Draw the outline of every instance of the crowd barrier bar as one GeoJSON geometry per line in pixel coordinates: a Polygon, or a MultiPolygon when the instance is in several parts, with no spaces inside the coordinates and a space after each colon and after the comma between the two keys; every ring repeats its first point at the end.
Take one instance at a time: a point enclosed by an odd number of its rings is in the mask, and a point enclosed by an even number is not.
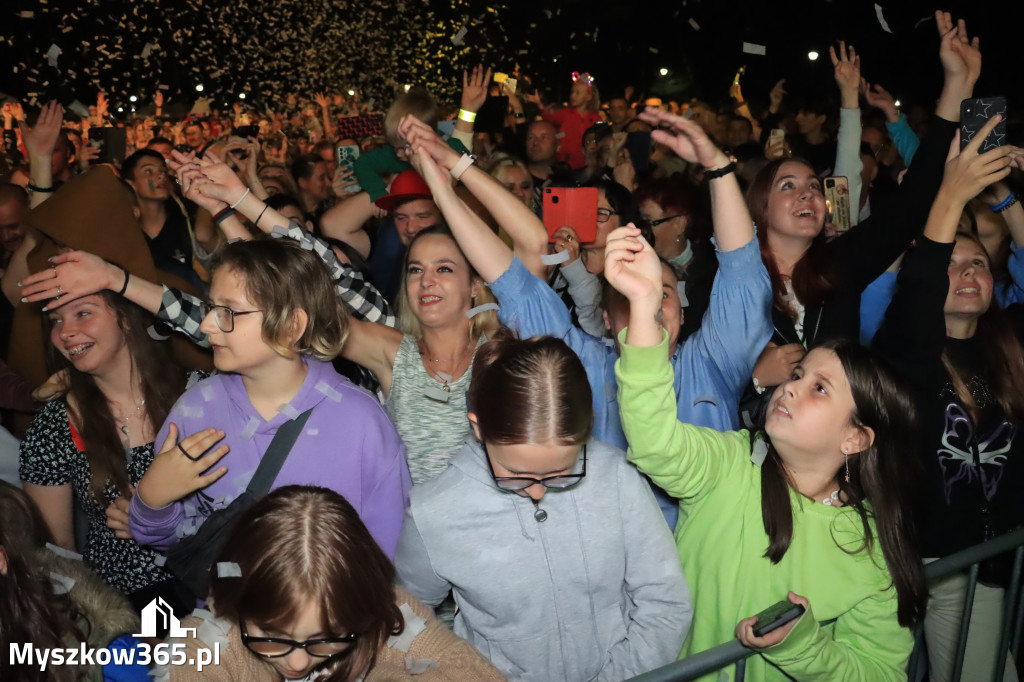
{"type": "MultiPolygon", "coordinates": [[[[1022,566],[1024,566],[1024,527],[928,564],[924,568],[929,582],[950,576],[968,569],[968,583],[954,666],[953,679],[959,682],[962,671],[970,622],[969,615],[972,609],[978,580],[979,564],[983,561],[1015,550],[1011,579],[1004,598],[1005,607],[998,651],[1010,651],[1013,660],[1017,662],[1024,623],[1024,599],[1020,599],[1022,566]]],[[[735,664],[734,679],[738,682],[744,681],[746,659],[756,653],[734,639],[720,645],[632,678],[627,682],[686,682],[719,670],[735,664]]],[[[924,648],[923,626],[919,626],[915,634],[915,647],[908,666],[908,680],[918,682],[923,679],[927,670],[927,659],[924,648]]],[[[994,673],[994,682],[1003,680],[1003,667],[996,665],[994,673]]]]}

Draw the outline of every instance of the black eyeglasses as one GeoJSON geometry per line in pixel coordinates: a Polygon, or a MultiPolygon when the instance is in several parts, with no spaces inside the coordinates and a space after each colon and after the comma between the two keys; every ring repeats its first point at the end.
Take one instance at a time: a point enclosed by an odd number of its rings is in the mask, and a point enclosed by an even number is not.
{"type": "Polygon", "coordinates": [[[246,647],[254,653],[264,658],[279,658],[287,655],[297,648],[304,649],[309,656],[320,658],[328,658],[348,655],[354,648],[359,635],[351,634],[341,638],[333,638],[313,639],[302,642],[281,638],[261,637],[255,637],[248,635],[243,624],[241,631],[241,638],[246,647]]]}
{"type": "Polygon", "coordinates": [[[214,313],[214,319],[219,329],[225,333],[229,333],[233,331],[234,327],[234,317],[240,315],[244,315],[263,312],[259,310],[243,311],[235,311],[226,306],[220,305],[214,305],[208,302],[200,302],[200,312],[203,319],[212,312],[214,313]]]}
{"type": "Polygon", "coordinates": [[[655,220],[649,220],[648,223],[651,228],[653,228],[668,221],[672,220],[679,217],[683,217],[684,214],[679,214],[655,220]]]}
{"type": "Polygon", "coordinates": [[[586,476],[587,458],[587,447],[585,443],[582,449],[582,460],[583,464],[581,473],[561,474],[539,478],[522,476],[514,477],[498,477],[495,473],[491,459],[487,451],[486,443],[482,443],[483,448],[490,472],[498,488],[507,491],[519,491],[524,490],[539,483],[549,489],[558,490],[564,490],[577,484],[586,476]]]}
{"type": "Polygon", "coordinates": [[[609,220],[612,215],[616,215],[617,212],[609,209],[599,208],[597,210],[597,223],[605,223],[609,220]]]}

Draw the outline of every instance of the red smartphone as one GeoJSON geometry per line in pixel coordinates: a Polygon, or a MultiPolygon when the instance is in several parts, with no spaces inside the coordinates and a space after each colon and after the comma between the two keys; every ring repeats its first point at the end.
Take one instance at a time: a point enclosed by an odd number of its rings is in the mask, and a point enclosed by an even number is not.
{"type": "Polygon", "coordinates": [[[598,198],[598,189],[593,187],[583,188],[545,188],[543,194],[542,212],[544,225],[547,229],[550,241],[554,241],[553,236],[556,231],[564,226],[572,227],[578,235],[581,243],[590,243],[596,241],[598,198]]]}

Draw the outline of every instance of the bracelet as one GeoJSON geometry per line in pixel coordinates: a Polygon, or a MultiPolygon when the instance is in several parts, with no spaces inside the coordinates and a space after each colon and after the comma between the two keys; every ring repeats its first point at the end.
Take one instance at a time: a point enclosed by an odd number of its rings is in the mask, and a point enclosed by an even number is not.
{"type": "Polygon", "coordinates": [[[734,172],[736,165],[735,161],[730,161],[729,163],[718,169],[704,171],[704,180],[710,180],[719,178],[734,172]]]}
{"type": "Polygon", "coordinates": [[[213,218],[215,224],[218,225],[224,220],[236,214],[235,210],[231,208],[224,208],[216,214],[213,218]]]}
{"type": "Polygon", "coordinates": [[[35,185],[29,182],[26,187],[29,191],[41,193],[51,193],[56,191],[56,186],[42,187],[35,185]]]}
{"type": "Polygon", "coordinates": [[[450,170],[450,174],[455,180],[459,180],[466,170],[473,165],[476,159],[475,155],[464,153],[455,166],[450,170]]]}
{"type": "Polygon", "coordinates": [[[245,197],[249,195],[251,191],[248,187],[245,192],[237,201],[230,205],[230,209],[235,209],[242,201],[245,197]]]}
{"type": "Polygon", "coordinates": [[[258,228],[258,224],[259,222],[262,218],[264,214],[269,207],[269,206],[265,204],[264,208],[260,213],[254,222],[254,226],[258,228]]]}
{"type": "Polygon", "coordinates": [[[123,267],[117,266],[121,268],[125,275],[124,282],[121,288],[117,293],[122,296],[124,295],[127,289],[129,281],[130,275],[129,271],[123,267]]]}
{"type": "Polygon", "coordinates": [[[1011,192],[1008,197],[1001,202],[995,205],[990,207],[990,210],[995,213],[1000,213],[1008,209],[1018,202],[1018,196],[1013,192],[1011,192]]]}
{"type": "Polygon", "coordinates": [[[475,121],[477,114],[460,108],[458,116],[459,119],[468,123],[472,123],[475,121]]]}

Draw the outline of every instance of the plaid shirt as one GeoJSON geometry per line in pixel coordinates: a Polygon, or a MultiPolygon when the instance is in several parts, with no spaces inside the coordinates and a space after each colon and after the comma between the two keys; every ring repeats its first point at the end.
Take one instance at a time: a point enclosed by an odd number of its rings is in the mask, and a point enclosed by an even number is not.
{"type": "MultiPolygon", "coordinates": [[[[353,315],[359,319],[395,327],[397,320],[388,303],[380,292],[364,279],[362,274],[347,264],[340,262],[329,245],[302,229],[296,222],[292,221],[287,228],[275,226],[270,236],[276,238],[288,238],[297,241],[303,249],[313,251],[327,266],[335,283],[335,290],[348,307],[353,315]]],[[[199,329],[203,318],[201,311],[201,299],[176,289],[165,286],[160,309],[157,314],[157,318],[168,323],[178,331],[187,335],[197,344],[203,347],[209,347],[207,335],[199,329]]]]}

